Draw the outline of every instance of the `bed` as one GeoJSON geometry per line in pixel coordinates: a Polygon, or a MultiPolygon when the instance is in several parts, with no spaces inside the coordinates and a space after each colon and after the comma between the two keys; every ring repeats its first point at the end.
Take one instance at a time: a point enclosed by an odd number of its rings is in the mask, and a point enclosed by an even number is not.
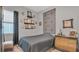
{"type": "Polygon", "coordinates": [[[52,35],[48,34],[40,34],[42,35],[32,36],[26,37],[22,37],[20,40],[19,45],[22,49],[24,52],[45,52],[46,51],[53,46],[53,41],[54,37],[52,35]]]}

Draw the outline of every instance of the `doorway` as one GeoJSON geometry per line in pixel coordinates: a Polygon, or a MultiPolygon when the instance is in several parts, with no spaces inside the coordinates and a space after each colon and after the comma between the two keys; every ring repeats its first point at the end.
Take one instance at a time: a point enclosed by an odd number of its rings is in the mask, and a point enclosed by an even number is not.
{"type": "Polygon", "coordinates": [[[16,11],[14,11],[14,30],[13,39],[13,43],[14,45],[18,44],[18,36],[19,38],[18,32],[19,34],[18,27],[18,12],[16,11]]]}

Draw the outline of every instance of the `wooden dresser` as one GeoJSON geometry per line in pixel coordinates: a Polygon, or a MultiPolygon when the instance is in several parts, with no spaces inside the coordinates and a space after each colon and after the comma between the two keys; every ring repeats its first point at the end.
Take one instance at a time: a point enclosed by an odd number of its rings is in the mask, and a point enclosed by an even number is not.
{"type": "Polygon", "coordinates": [[[68,37],[60,36],[56,36],[55,39],[55,48],[56,48],[63,51],[75,52],[77,49],[77,38],[68,37]]]}

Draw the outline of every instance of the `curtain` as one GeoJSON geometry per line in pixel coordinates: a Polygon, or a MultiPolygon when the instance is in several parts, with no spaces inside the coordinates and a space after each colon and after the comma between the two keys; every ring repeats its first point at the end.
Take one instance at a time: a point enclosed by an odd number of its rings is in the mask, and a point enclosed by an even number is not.
{"type": "Polygon", "coordinates": [[[2,7],[0,5],[0,53],[2,50],[2,7]]]}
{"type": "Polygon", "coordinates": [[[14,11],[14,29],[13,40],[14,45],[18,44],[18,32],[19,34],[18,29],[18,12],[16,11],[14,11]]]}

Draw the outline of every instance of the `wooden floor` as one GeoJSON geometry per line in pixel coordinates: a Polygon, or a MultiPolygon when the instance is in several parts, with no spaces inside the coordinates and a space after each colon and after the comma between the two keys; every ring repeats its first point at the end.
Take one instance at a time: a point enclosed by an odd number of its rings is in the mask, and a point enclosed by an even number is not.
{"type": "MultiPolygon", "coordinates": [[[[15,45],[12,50],[9,50],[9,49],[6,51],[4,52],[23,52],[23,50],[17,45],[15,45]]],[[[48,52],[62,52],[58,50],[53,48],[51,48],[46,51],[48,52]]]]}
{"type": "Polygon", "coordinates": [[[12,46],[8,48],[7,47],[9,46],[5,46],[4,51],[5,52],[23,52],[23,50],[17,45],[13,46],[12,48],[12,46]]]}
{"type": "MultiPolygon", "coordinates": [[[[17,45],[15,46],[14,47],[13,52],[23,52],[21,48],[17,45]]],[[[62,52],[58,50],[53,48],[51,48],[46,51],[48,52],[62,52]]]]}
{"type": "Polygon", "coordinates": [[[50,48],[50,50],[49,48],[47,52],[62,52],[54,48],[50,48]]]}
{"type": "Polygon", "coordinates": [[[23,52],[23,50],[17,45],[15,45],[13,49],[13,52],[23,52]]]}

